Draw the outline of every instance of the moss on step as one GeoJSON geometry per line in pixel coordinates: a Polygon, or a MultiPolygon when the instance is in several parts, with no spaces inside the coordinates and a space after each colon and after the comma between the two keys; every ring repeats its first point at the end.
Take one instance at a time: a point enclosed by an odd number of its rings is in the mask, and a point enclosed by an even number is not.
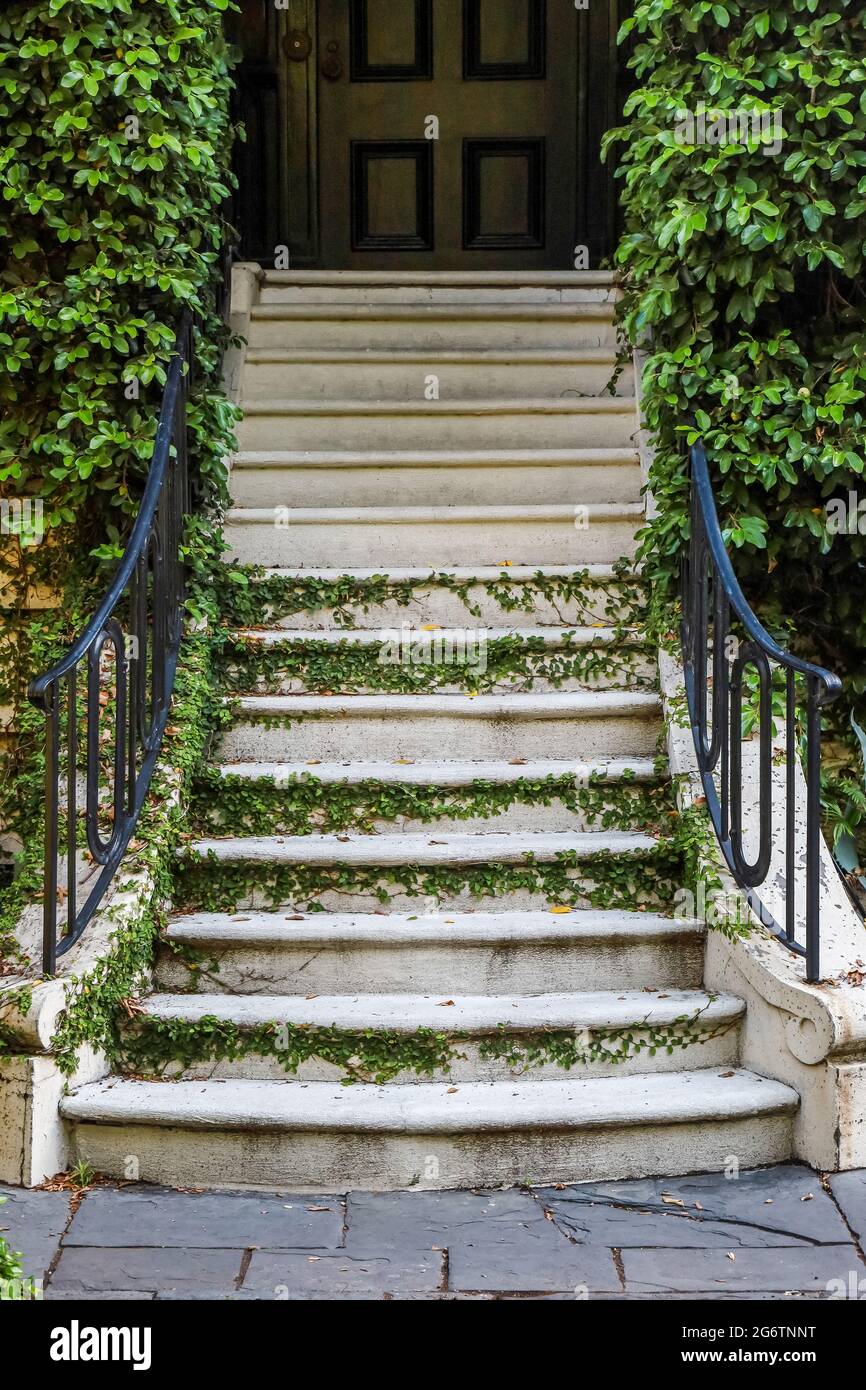
{"type": "Polygon", "coordinates": [[[584,786],[576,776],[552,776],[542,779],[521,778],[504,784],[477,779],[467,786],[455,787],[383,782],[372,779],[355,783],[323,783],[311,771],[281,782],[271,777],[253,779],[229,775],[210,769],[197,781],[192,823],[200,829],[234,835],[251,835],[325,833],[347,830],[370,831],[375,824],[404,818],[430,824],[443,819],[462,820],[496,818],[516,806],[549,806],[557,801],[573,814],[582,814],[588,824],[599,829],[660,829],[668,826],[673,812],[669,781],[663,780],[665,770],[659,765],[657,782],[639,782],[630,770],[613,782],[595,773],[584,786]]]}

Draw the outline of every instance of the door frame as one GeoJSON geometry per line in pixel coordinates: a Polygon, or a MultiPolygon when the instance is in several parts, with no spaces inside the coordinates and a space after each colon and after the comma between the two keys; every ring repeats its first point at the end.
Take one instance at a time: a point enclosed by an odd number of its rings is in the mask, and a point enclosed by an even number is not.
{"type": "MultiPolygon", "coordinates": [[[[321,266],[320,213],[320,159],[318,117],[319,45],[317,0],[288,0],[288,8],[277,10],[270,0],[264,0],[267,6],[267,61],[241,62],[236,83],[237,118],[258,135],[254,144],[238,142],[235,162],[244,257],[272,267],[277,246],[288,246],[292,268],[329,268],[321,266]],[[309,48],[300,62],[290,59],[290,35],[309,36],[309,48]],[[252,228],[243,214],[245,195],[265,200],[252,228]]],[[[621,109],[623,68],[619,61],[615,35],[627,0],[597,0],[578,12],[576,211],[592,269],[614,250],[618,222],[615,184],[611,165],[590,165],[591,150],[598,150],[604,132],[617,122],[621,109]],[[603,91],[593,91],[592,77],[602,50],[607,58],[603,91]]],[[[243,45],[243,23],[236,32],[243,45]]]]}

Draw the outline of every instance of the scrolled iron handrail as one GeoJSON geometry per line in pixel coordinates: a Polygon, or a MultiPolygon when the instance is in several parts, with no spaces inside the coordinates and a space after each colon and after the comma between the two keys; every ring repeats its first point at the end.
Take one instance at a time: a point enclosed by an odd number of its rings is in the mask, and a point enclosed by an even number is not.
{"type": "Polygon", "coordinates": [[[193,325],[189,314],[182,319],[166,380],[150,469],[136,520],[114,578],[92,619],[62,658],[48,672],[31,681],[27,696],[46,717],[45,844],[43,910],[43,973],[54,974],[57,960],[79,940],[103,899],[125,855],[146,798],[168,720],[183,623],[185,576],[182,548],[184,517],[189,513],[190,485],[187,449],[187,406],[193,358],[193,325]],[[108,812],[100,793],[104,653],[114,653],[113,738],[109,830],[104,834],[99,824],[108,812]],[[77,905],[83,866],[78,840],[80,693],[83,698],[86,757],[84,820],[88,855],[100,872],[86,887],[83,904],[77,905]],[[66,836],[61,850],[62,731],[65,727],[66,836]],[[65,895],[65,929],[58,939],[58,904],[65,895]],[[66,861],[65,884],[61,885],[60,858],[66,861]]]}
{"type": "Polygon", "coordinates": [[[698,443],[691,454],[691,535],[682,563],[682,642],[687,700],[696,753],[708,809],[726,864],[760,919],[792,951],[806,958],[806,978],[813,982],[820,978],[821,768],[821,709],[842,694],[841,682],[832,672],[785,651],[756,618],[736,578],[720,525],[704,448],[698,443]],[[767,881],[773,854],[773,754],[772,663],[785,672],[785,838],[784,853],[785,923],[782,927],[763,904],[757,890],[767,881]],[[744,849],[742,727],[744,676],[750,666],[757,674],[759,695],[758,848],[755,859],[748,860],[744,849]],[[798,722],[804,701],[798,698],[797,679],[805,686],[806,798],[805,908],[802,923],[798,922],[797,803],[798,722]],[[732,631],[732,617],[738,621],[744,640],[732,631]]]}

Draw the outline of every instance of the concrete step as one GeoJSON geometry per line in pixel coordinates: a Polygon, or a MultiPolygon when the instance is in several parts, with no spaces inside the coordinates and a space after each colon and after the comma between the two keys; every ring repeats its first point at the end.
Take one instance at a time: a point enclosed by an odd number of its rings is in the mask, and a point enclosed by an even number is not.
{"type": "Polygon", "coordinates": [[[387,868],[407,865],[445,867],[493,863],[514,864],[554,862],[563,854],[574,854],[579,859],[602,855],[628,856],[652,854],[660,844],[656,837],[638,833],[617,831],[542,833],[491,832],[486,834],[455,833],[444,837],[429,829],[422,834],[369,835],[353,833],[294,836],[206,838],[191,841],[179,851],[182,860],[196,860],[221,864],[260,864],[290,866],[332,865],[387,868]]]}
{"type": "Polygon", "coordinates": [[[282,348],[400,351],[464,350],[471,351],[542,348],[567,349],[616,346],[617,339],[612,303],[582,301],[545,303],[525,302],[441,303],[413,303],[354,304],[350,303],[312,304],[305,299],[297,304],[263,303],[252,310],[248,341],[252,350],[282,348]]]}
{"type": "Polygon", "coordinates": [[[224,651],[226,688],[251,693],[262,691],[285,693],[319,690],[334,692],[411,689],[410,680],[423,692],[474,690],[525,690],[542,691],[649,687],[657,677],[657,660],[647,650],[642,632],[622,632],[614,628],[526,628],[518,634],[507,628],[414,629],[407,627],[372,631],[368,629],[332,629],[314,634],[302,629],[248,629],[230,634],[224,651]]]}
{"type": "Polygon", "coordinates": [[[330,271],[313,270],[309,271],[267,271],[261,289],[263,304],[292,304],[411,305],[454,303],[458,305],[482,304],[613,303],[617,294],[615,275],[611,272],[504,271],[488,272],[432,272],[330,271]]]}
{"type": "MultiPolygon", "coordinates": [[[[134,1031],[150,1022],[206,1030],[213,1019],[242,1035],[294,1029],[399,1039],[428,1033],[453,1039],[449,1061],[429,1073],[408,1068],[390,1077],[388,1083],[495,1082],[515,1076],[538,1082],[571,1072],[579,1077],[664,1072],[737,1064],[738,1026],[746,1008],[740,999],[727,995],[712,996],[698,990],[556,993],[528,997],[523,994],[461,996],[452,990],[425,996],[404,992],[382,995],[293,996],[270,994],[235,997],[222,993],[153,995],[143,1000],[134,1031]],[[574,1050],[564,1055],[574,1065],[561,1067],[554,1056],[531,1062],[528,1051],[542,1046],[551,1033],[556,1043],[574,1050]],[[501,1044],[506,1038],[521,1058],[501,1055],[501,1044]]],[[[296,1071],[289,1070],[297,1058],[275,1056],[267,1049],[214,1065],[204,1052],[188,1069],[172,1068],[172,1075],[306,1082],[375,1078],[362,1067],[344,1067],[315,1054],[301,1059],[296,1071]]]]}
{"type": "Polygon", "coordinates": [[[637,623],[643,614],[644,598],[635,573],[626,568],[620,573],[610,564],[593,564],[582,570],[567,566],[453,567],[432,573],[429,569],[390,569],[388,583],[399,587],[399,597],[372,601],[369,587],[380,575],[374,569],[275,569],[254,571],[250,582],[261,587],[261,621],[296,629],[327,630],[335,625],[333,608],[285,613],[277,600],[277,591],[285,585],[287,597],[293,586],[313,581],[331,586],[340,584],[342,621],[353,627],[370,629],[398,626],[405,622],[418,626],[434,623],[444,627],[458,627],[473,623],[495,627],[506,620],[514,631],[544,625],[637,623]]]}
{"type": "Polygon", "coordinates": [[[382,571],[426,561],[427,569],[470,562],[490,566],[504,563],[578,566],[593,563],[612,564],[635,555],[635,533],[644,521],[644,506],[633,503],[460,507],[456,506],[296,509],[275,506],[269,509],[233,509],[226,518],[225,535],[232,559],[252,565],[324,567],[366,565],[374,556],[382,571]]]}
{"type": "Polygon", "coordinates": [[[442,450],[623,447],[632,445],[638,428],[635,402],[633,398],[604,396],[559,400],[522,398],[502,400],[388,402],[350,399],[319,401],[279,399],[247,401],[236,434],[241,451],[285,450],[420,450],[437,448],[442,450]]]}
{"type": "Polygon", "coordinates": [[[446,495],[449,506],[485,506],[493,502],[511,505],[561,504],[572,498],[576,504],[640,501],[642,482],[637,452],[629,447],[549,450],[375,451],[368,453],[338,452],[245,451],[234,456],[231,477],[231,496],[236,507],[376,507],[386,500],[392,505],[438,506],[446,495]]]}
{"type": "Polygon", "coordinates": [[[392,761],[399,759],[430,761],[450,752],[461,760],[509,761],[514,758],[580,762],[601,758],[654,757],[661,725],[661,704],[656,694],[612,691],[517,695],[299,696],[243,697],[231,702],[235,720],[222,736],[219,756],[221,761],[392,761]]]}
{"type": "Polygon", "coordinates": [[[110,1080],[86,1086],[61,1100],[61,1111],[72,1127],[74,1156],[109,1176],[124,1177],[129,1153],[136,1154],[140,1181],[184,1187],[251,1187],[290,1191],[433,1189],[588,1181],[720,1170],[733,1152],[744,1168],[786,1161],[792,1152],[792,1121],[799,1100],[791,1088],[745,1071],[728,1069],[625,1077],[437,1085],[376,1086],[240,1081],[171,1083],[110,1080]]]}
{"type": "MultiPolygon", "coordinates": [[[[498,829],[560,831],[593,829],[606,808],[621,807],[624,788],[651,788],[660,781],[654,761],[647,759],[593,761],[581,766],[572,761],[518,760],[514,762],[423,762],[291,763],[269,762],[224,763],[216,769],[229,786],[247,786],[256,807],[266,798],[273,832],[284,833],[287,816],[297,812],[299,786],[315,787],[323,818],[328,800],[365,784],[393,789],[395,806],[400,797],[411,806],[414,792],[431,792],[444,801],[463,790],[510,791],[515,800],[501,797],[501,810],[485,805],[483,815],[467,816],[463,807],[448,814],[444,807],[434,821],[396,812],[386,818],[373,818],[368,828],[377,831],[392,829],[468,832],[498,829]],[[530,787],[557,782],[556,791],[534,792],[530,787]],[[572,789],[577,796],[566,800],[560,788],[572,789]],[[583,791],[587,810],[577,804],[583,791]]],[[[239,820],[235,797],[220,798],[208,782],[198,802],[201,822],[218,833],[238,833],[249,828],[239,820]]]]}
{"type": "MultiPolygon", "coordinates": [[[[346,398],[385,401],[422,401],[437,390],[441,401],[493,398],[551,398],[581,396],[598,397],[607,391],[616,373],[616,354],[612,348],[478,350],[474,352],[447,350],[429,352],[328,349],[320,350],[286,347],[250,350],[246,358],[243,383],[243,403],[281,397],[327,400],[346,398]]],[[[613,385],[616,395],[634,396],[634,374],[630,366],[620,372],[613,385]]]]}
{"type": "Polygon", "coordinates": [[[205,967],[192,975],[182,955],[164,949],[157,964],[158,987],[172,991],[194,987],[230,995],[285,994],[423,993],[492,995],[510,993],[532,996],[544,993],[554,980],[562,990],[617,991],[641,987],[695,989],[702,983],[704,934],[701,924],[647,913],[585,910],[572,912],[372,914],[197,913],[171,921],[166,932],[167,945],[198,953],[205,967]]]}
{"type": "Polygon", "coordinates": [[[355,832],[192,839],[178,851],[176,902],[189,909],[213,909],[218,903],[227,910],[307,907],[313,898],[324,912],[369,912],[386,905],[394,912],[496,910],[532,911],[550,909],[563,901],[573,907],[634,905],[658,913],[672,901],[670,842],[655,835],[618,831],[444,833],[428,828],[422,833],[393,832],[379,835],[355,832]],[[513,869],[512,883],[501,881],[513,869]]]}

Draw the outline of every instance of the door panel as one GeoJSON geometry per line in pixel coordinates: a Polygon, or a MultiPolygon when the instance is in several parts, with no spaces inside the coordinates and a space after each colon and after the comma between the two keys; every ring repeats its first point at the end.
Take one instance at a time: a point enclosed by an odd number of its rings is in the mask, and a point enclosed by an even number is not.
{"type": "Polygon", "coordinates": [[[428,141],[400,142],[353,141],[351,191],[353,251],[432,251],[434,244],[433,188],[434,184],[433,152],[428,141]]]}
{"type": "Polygon", "coordinates": [[[408,81],[431,80],[433,73],[433,0],[367,0],[349,0],[350,7],[351,81],[408,81]]]}
{"type": "Polygon", "coordinates": [[[466,0],[464,7],[464,74],[467,79],[496,80],[545,78],[547,37],[545,0],[466,0]]]}
{"type": "Polygon", "coordinates": [[[571,268],[577,223],[578,68],[577,51],[578,15],[571,0],[319,0],[319,125],[322,264],[328,268],[413,269],[571,268]],[[432,117],[438,122],[438,139],[424,139],[432,117]]]}

